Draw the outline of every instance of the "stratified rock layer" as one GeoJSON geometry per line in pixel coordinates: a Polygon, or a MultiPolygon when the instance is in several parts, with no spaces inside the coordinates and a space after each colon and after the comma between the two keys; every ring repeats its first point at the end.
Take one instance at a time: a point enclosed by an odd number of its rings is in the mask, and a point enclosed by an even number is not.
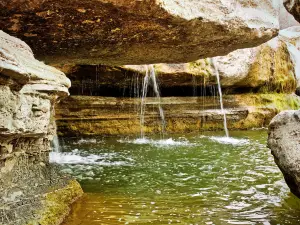
{"type": "Polygon", "coordinates": [[[226,54],[236,49],[256,46],[267,41],[277,34],[279,26],[278,16],[279,12],[275,9],[271,0],[253,0],[249,1],[235,0],[223,1],[201,0],[184,0],[180,1],[170,0],[148,0],[144,1],[128,0],[119,1],[111,0],[13,0],[13,1],[0,1],[0,27],[8,33],[20,38],[30,45],[38,58],[50,63],[104,64],[109,65],[146,64],[166,62],[175,63],[192,61],[202,58],[226,54]]]}
{"type": "Polygon", "coordinates": [[[269,131],[268,146],[272,151],[276,163],[282,172],[287,183],[290,188],[291,192],[300,198],[300,134],[300,111],[284,111],[276,116],[271,122],[269,127],[269,131]]]}
{"type": "Polygon", "coordinates": [[[49,164],[49,152],[51,148],[50,143],[56,131],[53,116],[53,105],[63,97],[68,96],[68,87],[70,87],[70,80],[61,72],[56,69],[36,60],[29,46],[20,40],[0,31],[0,209],[0,224],[10,225],[29,224],[58,224],[69,211],[69,204],[81,194],[81,188],[68,177],[58,173],[57,166],[49,164]],[[61,203],[60,207],[54,207],[58,203],[47,197],[59,194],[61,203]]]}
{"type": "MultiPolygon", "coordinates": [[[[56,108],[56,115],[58,131],[58,135],[69,136],[117,135],[139,135],[141,130],[140,119],[140,100],[132,98],[121,98],[90,96],[71,96],[62,101],[56,108]]],[[[159,133],[162,129],[158,106],[159,103],[164,110],[166,123],[166,132],[171,133],[177,133],[192,132],[223,129],[223,115],[220,109],[218,97],[209,96],[211,97],[170,97],[162,98],[160,103],[154,98],[147,98],[145,102],[146,106],[145,120],[144,129],[146,133],[159,133]]],[[[224,106],[225,106],[229,129],[242,129],[259,128],[267,126],[271,120],[278,112],[288,109],[294,109],[300,106],[300,100],[296,95],[282,94],[244,94],[242,95],[230,95],[224,96],[224,106]]]]}

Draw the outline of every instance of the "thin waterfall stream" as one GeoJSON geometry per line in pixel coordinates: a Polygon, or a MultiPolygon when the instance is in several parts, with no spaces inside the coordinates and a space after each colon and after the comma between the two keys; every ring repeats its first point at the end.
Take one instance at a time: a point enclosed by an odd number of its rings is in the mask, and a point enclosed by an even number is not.
{"type": "Polygon", "coordinates": [[[211,59],[216,75],[217,79],[218,87],[219,97],[220,101],[221,113],[223,114],[224,130],[227,138],[228,136],[229,138],[229,134],[227,126],[227,122],[226,113],[224,109],[223,102],[222,90],[220,80],[220,76],[218,68],[216,63],[214,59],[211,59]]]}
{"type": "Polygon", "coordinates": [[[58,137],[57,135],[54,135],[53,140],[53,152],[57,153],[61,152],[61,148],[58,137]]]}
{"type": "Polygon", "coordinates": [[[144,139],[145,137],[145,132],[144,127],[145,121],[146,101],[148,90],[149,82],[151,79],[154,94],[156,99],[158,103],[158,108],[161,121],[161,132],[162,136],[164,136],[165,130],[165,118],[163,109],[161,105],[161,99],[160,95],[159,86],[156,77],[155,69],[153,65],[146,65],[145,71],[145,76],[143,82],[142,88],[141,103],[140,121],[141,131],[141,138],[144,139]]]}

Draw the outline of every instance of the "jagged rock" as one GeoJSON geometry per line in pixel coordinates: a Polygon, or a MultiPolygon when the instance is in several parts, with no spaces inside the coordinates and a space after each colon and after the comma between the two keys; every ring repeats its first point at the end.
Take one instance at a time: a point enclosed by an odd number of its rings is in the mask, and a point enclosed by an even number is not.
{"type": "Polygon", "coordinates": [[[300,22],[300,1],[298,0],[284,0],[284,5],[287,10],[291,13],[298,22],[300,22]]]}
{"type": "Polygon", "coordinates": [[[282,172],[287,183],[290,188],[291,192],[300,198],[300,141],[300,110],[296,111],[285,111],[277,115],[271,122],[269,128],[268,146],[271,150],[274,157],[276,163],[282,172]]]}
{"type": "Polygon", "coordinates": [[[72,179],[58,173],[58,169],[53,165],[49,165],[49,151],[51,150],[50,141],[52,140],[55,130],[53,110],[54,104],[69,94],[70,81],[63,73],[56,69],[36,60],[30,48],[24,42],[5,33],[0,30],[0,209],[1,207],[0,218],[1,224],[14,225],[24,224],[57,224],[69,211],[69,204],[82,193],[81,188],[73,182],[69,183],[72,179]],[[57,193],[60,197],[63,204],[59,207],[54,207],[58,200],[52,200],[57,193]],[[45,219],[50,220],[45,223],[45,219]]]}
{"type": "Polygon", "coordinates": [[[144,1],[128,0],[124,1],[106,0],[75,0],[71,1],[45,0],[14,0],[14,1],[0,1],[0,27],[8,33],[18,37],[23,40],[31,46],[38,59],[44,60],[49,63],[61,63],[121,65],[135,64],[176,63],[192,61],[202,58],[227,54],[236,49],[256,46],[265,42],[277,35],[279,26],[277,5],[270,0],[264,0],[258,1],[254,0],[246,1],[238,0],[220,1],[204,0],[200,1],[194,0],[150,0],[144,1]]]}

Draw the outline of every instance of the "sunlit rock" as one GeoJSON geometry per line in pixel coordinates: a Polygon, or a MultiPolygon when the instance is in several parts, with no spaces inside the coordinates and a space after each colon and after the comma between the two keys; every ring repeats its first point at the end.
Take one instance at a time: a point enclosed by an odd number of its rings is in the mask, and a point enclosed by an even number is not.
{"type": "Polygon", "coordinates": [[[55,132],[54,115],[54,104],[69,94],[70,81],[63,73],[56,69],[36,60],[30,48],[24,42],[5,33],[0,30],[0,205],[1,209],[0,214],[0,221],[4,224],[29,224],[30,220],[33,225],[39,221],[42,224],[56,224],[65,216],[69,209],[68,205],[81,194],[81,188],[68,177],[64,177],[58,173],[56,166],[49,164],[49,152],[51,149],[50,143],[55,132]],[[60,197],[59,201],[54,198],[57,193],[60,197]],[[55,223],[45,223],[46,220],[50,220],[55,223]],[[57,192],[51,192],[51,190],[57,190],[57,192]]]}

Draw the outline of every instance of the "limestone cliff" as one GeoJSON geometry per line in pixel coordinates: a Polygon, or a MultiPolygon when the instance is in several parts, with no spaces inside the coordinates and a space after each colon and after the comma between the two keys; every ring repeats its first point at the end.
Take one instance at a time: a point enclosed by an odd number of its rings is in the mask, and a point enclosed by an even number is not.
{"type": "Polygon", "coordinates": [[[72,179],[58,174],[55,166],[49,164],[49,152],[51,149],[50,142],[55,134],[54,117],[54,104],[63,97],[68,96],[68,89],[70,86],[70,80],[61,72],[56,69],[36,60],[30,48],[24,42],[5,33],[0,30],[0,150],[0,224],[6,225],[17,224],[28,224],[30,220],[35,225],[39,220],[41,224],[55,224],[65,216],[68,211],[68,205],[81,194],[80,187],[75,183],[68,184],[72,179]],[[57,193],[62,192],[62,200],[67,199],[65,204],[57,214],[53,207],[58,201],[50,200],[46,197],[50,193],[54,196],[57,190],[57,193]],[[50,219],[54,221],[50,223],[44,222],[50,219]]]}

